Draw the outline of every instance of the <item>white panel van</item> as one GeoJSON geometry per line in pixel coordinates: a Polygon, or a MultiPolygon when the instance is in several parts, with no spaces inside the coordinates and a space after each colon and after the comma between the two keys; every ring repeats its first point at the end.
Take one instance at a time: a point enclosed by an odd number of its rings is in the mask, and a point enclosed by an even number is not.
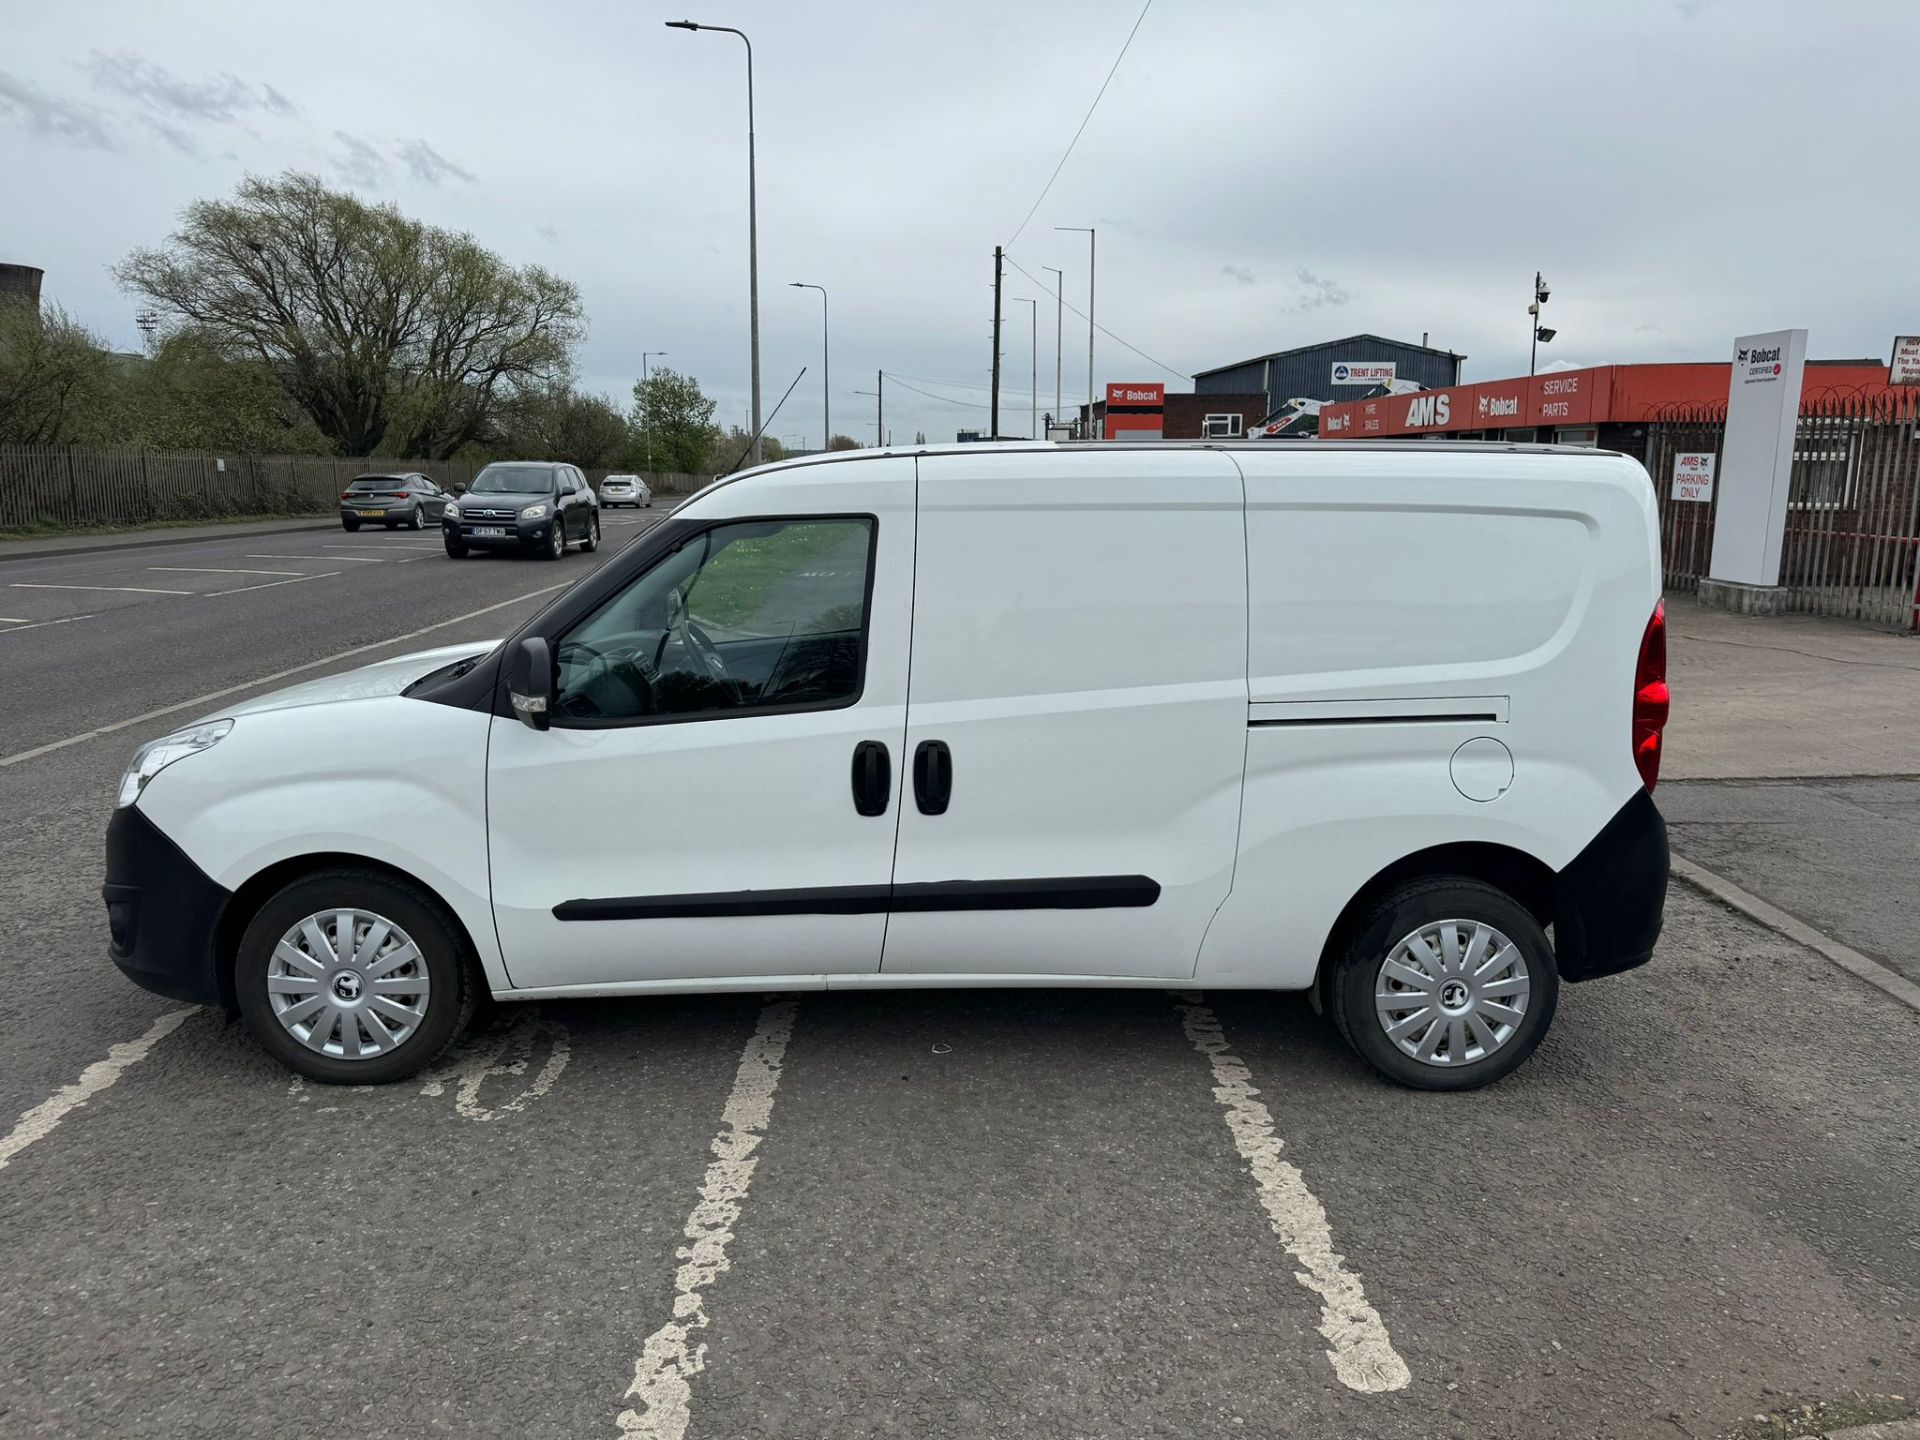
{"type": "Polygon", "coordinates": [[[1651,799],[1668,705],[1653,488],[1637,463],[1590,448],[1342,443],[1298,445],[1019,445],[841,453],[759,469],[708,487],[501,642],[405,656],[231,706],[135,755],[109,830],[106,893],[115,963],[149,989],[237,1010],[272,1054],[317,1081],[380,1082],[418,1072],[456,1036],[482,986],[500,1000],[730,990],[1079,985],[1306,990],[1371,1066],[1400,1083],[1437,1090],[1479,1086],[1512,1071],[1545,1035],[1560,986],[1643,964],[1660,930],[1668,868],[1664,824],[1651,799]]]}

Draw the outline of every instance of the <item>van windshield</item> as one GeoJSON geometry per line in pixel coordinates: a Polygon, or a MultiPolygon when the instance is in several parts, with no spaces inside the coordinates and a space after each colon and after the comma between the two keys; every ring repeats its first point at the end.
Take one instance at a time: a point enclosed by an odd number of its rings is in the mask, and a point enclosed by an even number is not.
{"type": "Polygon", "coordinates": [[[530,465],[490,465],[481,471],[470,488],[470,493],[524,493],[543,494],[552,493],[554,486],[554,472],[550,467],[530,465]]]}

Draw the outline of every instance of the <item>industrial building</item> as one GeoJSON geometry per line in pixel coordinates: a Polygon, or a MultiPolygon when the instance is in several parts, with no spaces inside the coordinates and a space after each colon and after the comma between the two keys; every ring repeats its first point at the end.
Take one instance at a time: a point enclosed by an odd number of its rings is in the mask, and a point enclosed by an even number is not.
{"type": "Polygon", "coordinates": [[[1464,355],[1364,333],[1269,354],[1196,373],[1193,378],[1196,395],[1262,395],[1267,416],[1273,415],[1295,400],[1326,403],[1357,399],[1393,387],[1396,382],[1410,382],[1426,390],[1459,385],[1464,355]]]}

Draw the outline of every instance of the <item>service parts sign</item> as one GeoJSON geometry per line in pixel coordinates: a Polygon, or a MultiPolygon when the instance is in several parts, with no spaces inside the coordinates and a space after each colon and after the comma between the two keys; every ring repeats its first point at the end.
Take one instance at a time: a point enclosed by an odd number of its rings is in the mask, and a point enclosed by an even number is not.
{"type": "Polygon", "coordinates": [[[1676,501],[1710,502],[1712,497],[1716,458],[1713,453],[1683,452],[1675,456],[1671,496],[1676,501]]]}
{"type": "Polygon", "coordinates": [[[1384,363],[1366,362],[1334,362],[1331,366],[1331,384],[1338,386],[1372,386],[1389,384],[1396,379],[1396,364],[1391,362],[1384,363]]]}

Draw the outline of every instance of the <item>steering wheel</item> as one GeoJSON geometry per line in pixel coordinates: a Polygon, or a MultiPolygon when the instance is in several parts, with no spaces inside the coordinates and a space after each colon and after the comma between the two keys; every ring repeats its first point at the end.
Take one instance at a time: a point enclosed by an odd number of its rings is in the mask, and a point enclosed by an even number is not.
{"type": "Polygon", "coordinates": [[[590,657],[586,672],[575,691],[585,690],[603,678],[615,680],[626,690],[639,707],[635,713],[645,715],[656,713],[658,709],[653,669],[638,654],[612,655],[589,642],[575,639],[567,642],[569,651],[583,651],[590,657]]]}
{"type": "Polygon", "coordinates": [[[682,627],[691,645],[714,680],[722,686],[735,706],[745,706],[745,696],[741,685],[731,674],[715,643],[699,624],[688,615],[683,618],[682,627]]]}

